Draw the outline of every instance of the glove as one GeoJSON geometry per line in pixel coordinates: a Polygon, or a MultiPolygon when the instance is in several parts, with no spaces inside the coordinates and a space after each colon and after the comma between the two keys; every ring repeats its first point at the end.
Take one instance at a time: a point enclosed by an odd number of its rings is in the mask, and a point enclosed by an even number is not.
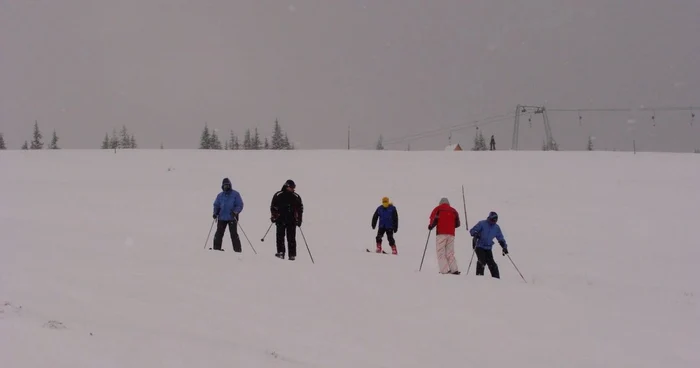
{"type": "Polygon", "coordinates": [[[231,214],[233,218],[234,218],[236,222],[238,222],[239,216],[239,214],[235,212],[232,212],[231,214]]]}
{"type": "Polygon", "coordinates": [[[300,219],[296,221],[296,226],[301,227],[302,223],[302,219],[301,221],[300,219]]]}
{"type": "Polygon", "coordinates": [[[218,218],[218,214],[214,213],[213,215],[213,219],[217,219],[218,218]]]}
{"type": "Polygon", "coordinates": [[[472,242],[472,247],[474,250],[478,242],[478,238],[477,237],[473,237],[472,242]]]}
{"type": "Polygon", "coordinates": [[[396,229],[393,229],[393,233],[397,233],[398,232],[398,228],[394,228],[396,229]]]}
{"type": "Polygon", "coordinates": [[[507,247],[505,247],[504,246],[503,251],[502,253],[504,257],[506,255],[509,254],[507,247]]]}
{"type": "Polygon", "coordinates": [[[432,224],[428,226],[428,229],[431,230],[434,228],[434,224],[433,226],[432,224]]]}

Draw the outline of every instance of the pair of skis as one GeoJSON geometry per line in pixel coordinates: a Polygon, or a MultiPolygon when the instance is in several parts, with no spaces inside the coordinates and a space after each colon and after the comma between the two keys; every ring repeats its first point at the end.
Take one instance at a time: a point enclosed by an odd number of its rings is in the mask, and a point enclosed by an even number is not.
{"type": "MultiPolygon", "coordinates": [[[[377,253],[376,251],[372,251],[368,248],[367,247],[366,252],[371,253],[377,253]]],[[[387,253],[387,252],[383,250],[382,249],[381,254],[389,254],[391,253],[387,253]]]]}

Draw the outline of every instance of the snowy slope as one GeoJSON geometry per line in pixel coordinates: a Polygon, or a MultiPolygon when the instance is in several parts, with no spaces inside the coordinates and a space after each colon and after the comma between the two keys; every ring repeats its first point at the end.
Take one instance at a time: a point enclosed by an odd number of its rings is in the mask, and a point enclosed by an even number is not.
{"type": "MultiPolygon", "coordinates": [[[[0,153],[0,351],[1,367],[468,367],[700,367],[700,276],[697,226],[700,222],[700,155],[593,152],[428,152],[325,151],[259,152],[148,150],[123,151],[65,150],[57,151],[7,151],[0,153]],[[503,279],[467,275],[438,275],[433,234],[429,241],[422,272],[418,271],[428,232],[427,216],[443,195],[463,214],[461,185],[465,185],[469,227],[492,210],[497,211],[514,260],[527,280],[525,284],[507,258],[495,253],[503,279]],[[290,177],[295,180],[306,209],[303,231],[316,263],[312,264],[301,234],[296,262],[274,258],[274,231],[260,241],[268,226],[270,196],[290,177]],[[254,254],[243,233],[243,255],[233,254],[227,233],[223,253],[203,250],[211,222],[211,205],[225,175],[231,179],[246,203],[240,223],[258,254],[254,254]],[[367,254],[363,249],[374,246],[370,219],[382,196],[389,196],[399,210],[398,256],[367,254]]],[[[457,260],[464,273],[472,252],[464,227],[457,230],[457,260]]]]}

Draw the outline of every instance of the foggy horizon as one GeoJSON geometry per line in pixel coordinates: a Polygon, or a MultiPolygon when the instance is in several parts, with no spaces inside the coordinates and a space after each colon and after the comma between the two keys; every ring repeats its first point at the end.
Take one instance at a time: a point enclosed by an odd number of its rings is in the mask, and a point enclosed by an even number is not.
{"type": "MultiPolygon", "coordinates": [[[[700,1],[685,0],[660,3],[650,0],[591,1],[535,0],[525,3],[507,0],[468,2],[456,0],[311,1],[122,0],[118,2],[75,0],[57,2],[0,0],[0,130],[9,149],[19,149],[26,139],[30,143],[35,120],[39,125],[46,148],[55,129],[62,149],[98,149],[105,135],[126,126],[140,148],[197,149],[204,125],[217,130],[222,143],[232,129],[241,141],[246,129],[258,129],[262,137],[270,137],[276,119],[297,149],[346,149],[349,129],[351,149],[373,149],[382,134],[386,150],[441,150],[451,142],[470,150],[478,125],[487,141],[494,134],[498,150],[510,150],[516,105],[546,106],[553,136],[561,150],[584,150],[591,135],[596,150],[632,151],[632,141],[640,151],[690,152],[700,148],[700,117],[690,107],[700,108],[700,1]],[[556,111],[614,109],[618,111],[556,111]]],[[[544,137],[542,114],[520,115],[519,150],[540,150],[544,137]]]]}

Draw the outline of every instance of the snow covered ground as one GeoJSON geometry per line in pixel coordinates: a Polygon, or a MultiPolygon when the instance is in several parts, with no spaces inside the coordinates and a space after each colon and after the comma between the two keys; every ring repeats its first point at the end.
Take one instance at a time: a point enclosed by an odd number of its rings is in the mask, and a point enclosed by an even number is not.
{"type": "MultiPolygon", "coordinates": [[[[265,151],[138,150],[113,152],[103,150],[1,151],[0,156],[0,363],[1,367],[403,367],[700,367],[700,236],[700,155],[684,154],[587,152],[515,152],[265,151]],[[496,252],[502,280],[470,275],[437,275],[434,234],[430,238],[422,271],[418,271],[426,240],[429,213],[443,195],[463,214],[461,186],[465,186],[469,226],[497,210],[513,259],[528,282],[523,281],[507,258],[496,252]],[[302,229],[316,264],[312,264],[300,232],[298,258],[295,262],[274,258],[274,230],[261,242],[268,225],[270,196],[289,178],[295,179],[306,210],[302,229]],[[259,254],[255,255],[242,233],[243,255],[233,254],[227,233],[223,253],[204,250],[214,200],[223,177],[229,177],[246,202],[240,224],[259,254]],[[372,214],[383,196],[389,196],[399,210],[398,256],[369,254],[364,249],[373,246],[372,214]]],[[[466,229],[459,228],[456,241],[458,266],[466,272],[472,251],[466,229]]]]}

